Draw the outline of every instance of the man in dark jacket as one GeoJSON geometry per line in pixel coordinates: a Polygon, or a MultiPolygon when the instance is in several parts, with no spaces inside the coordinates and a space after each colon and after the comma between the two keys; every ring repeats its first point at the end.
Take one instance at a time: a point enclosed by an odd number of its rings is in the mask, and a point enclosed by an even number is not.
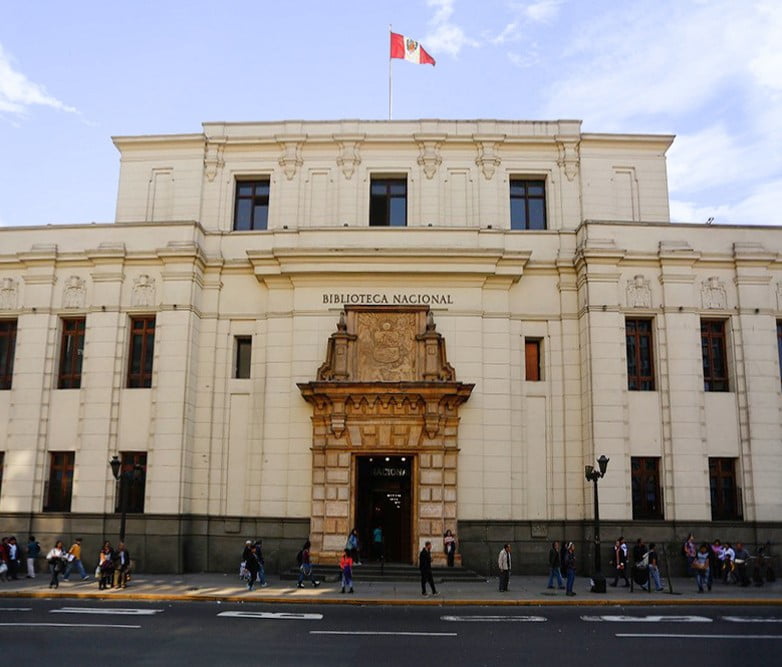
{"type": "Polygon", "coordinates": [[[549,552],[549,568],[550,572],[547,587],[549,590],[554,588],[554,581],[556,578],[559,590],[565,588],[561,572],[561,566],[560,545],[558,541],[554,541],[549,552]]]}
{"type": "Polygon", "coordinates": [[[113,584],[115,589],[125,588],[127,584],[128,574],[130,570],[130,556],[129,552],[125,546],[124,542],[120,542],[117,548],[113,553],[112,559],[114,564],[114,573],[113,584]]]}
{"type": "Polygon", "coordinates": [[[427,596],[426,584],[429,583],[433,596],[438,594],[434,583],[431,562],[431,541],[426,541],[424,546],[419,555],[419,567],[421,578],[422,595],[427,596]]]}

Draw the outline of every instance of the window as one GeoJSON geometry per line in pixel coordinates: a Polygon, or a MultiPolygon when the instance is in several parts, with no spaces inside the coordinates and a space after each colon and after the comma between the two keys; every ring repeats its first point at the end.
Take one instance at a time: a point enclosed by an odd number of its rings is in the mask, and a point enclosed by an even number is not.
{"type": "Polygon", "coordinates": [[[85,318],[62,319],[62,327],[60,361],[58,380],[58,389],[81,388],[81,373],[83,356],[85,325],[85,318]]]}
{"type": "Polygon", "coordinates": [[[780,380],[782,383],[782,321],[777,321],[777,335],[778,351],[778,355],[780,375],[780,380]]]}
{"type": "Polygon", "coordinates": [[[541,339],[525,338],[525,377],[526,381],[539,381],[542,379],[541,374],[541,339]]]}
{"type": "Polygon", "coordinates": [[[17,326],[16,320],[0,320],[0,390],[6,390],[11,389],[13,372],[17,326]]]}
{"type": "Polygon", "coordinates": [[[709,458],[709,470],[712,520],[742,520],[741,492],[736,483],[735,466],[736,458],[709,458]]]}
{"type": "Polygon", "coordinates": [[[4,452],[0,451],[0,498],[2,495],[2,482],[3,478],[4,460],[4,452]]]}
{"type": "Polygon", "coordinates": [[[121,512],[123,500],[126,513],[144,513],[145,484],[147,465],[147,452],[120,452],[121,463],[120,472],[120,478],[117,482],[115,512],[121,512]]]}
{"type": "Polygon", "coordinates": [[[50,452],[50,460],[49,479],[46,490],[44,511],[59,512],[70,512],[73,480],[75,452],[50,452]]]}
{"type": "Polygon", "coordinates": [[[237,336],[235,340],[234,378],[243,379],[250,379],[252,341],[251,337],[237,336]]]}
{"type": "Polygon", "coordinates": [[[510,198],[511,230],[542,230],[546,228],[545,180],[532,180],[510,179],[510,198]]]}
{"type": "Polygon", "coordinates": [[[663,519],[663,509],[659,475],[659,457],[631,457],[631,474],[633,519],[663,519]]]}
{"type": "Polygon", "coordinates": [[[729,391],[726,360],[725,329],[725,320],[709,320],[703,319],[701,323],[701,339],[703,366],[704,384],[704,391],[725,392],[729,391]]]}
{"type": "Polygon", "coordinates": [[[383,226],[404,227],[407,223],[407,183],[406,178],[372,178],[371,182],[370,199],[370,215],[369,222],[370,226],[383,226]]]}
{"type": "Polygon", "coordinates": [[[267,230],[270,186],[269,178],[260,180],[248,181],[237,181],[236,186],[234,229],[238,231],[257,230],[267,230]]]}
{"type": "Polygon", "coordinates": [[[147,388],[151,387],[155,332],[155,316],[131,317],[131,327],[129,363],[127,386],[131,388],[147,388]]]}
{"type": "Polygon", "coordinates": [[[628,390],[645,391],[654,391],[655,384],[653,358],[652,319],[636,319],[626,318],[626,345],[628,390]]]}

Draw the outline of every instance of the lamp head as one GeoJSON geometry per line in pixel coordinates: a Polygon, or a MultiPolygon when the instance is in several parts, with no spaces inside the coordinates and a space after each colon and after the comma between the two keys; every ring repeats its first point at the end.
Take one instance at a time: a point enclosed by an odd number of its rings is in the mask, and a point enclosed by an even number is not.
{"type": "Polygon", "coordinates": [[[604,476],[607,469],[607,466],[610,459],[604,455],[600,455],[602,456],[597,460],[599,467],[601,477],[604,476]]]}
{"type": "Polygon", "coordinates": [[[112,472],[115,479],[119,479],[120,473],[121,463],[117,455],[114,455],[110,461],[109,464],[111,468],[112,472]]]}

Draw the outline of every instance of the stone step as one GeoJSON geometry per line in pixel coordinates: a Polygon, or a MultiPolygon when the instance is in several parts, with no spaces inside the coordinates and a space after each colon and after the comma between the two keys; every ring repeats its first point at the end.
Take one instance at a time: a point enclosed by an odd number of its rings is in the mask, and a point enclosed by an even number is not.
{"type": "MultiPolygon", "coordinates": [[[[378,564],[373,563],[353,566],[353,579],[357,582],[368,582],[372,581],[397,582],[419,581],[421,576],[417,567],[409,564],[391,563],[387,564],[382,567],[378,564]]],[[[451,581],[480,583],[487,580],[473,571],[462,567],[432,567],[433,577],[436,582],[446,582],[451,581]]],[[[337,582],[341,579],[339,568],[335,565],[313,564],[313,574],[318,581],[337,582]]],[[[281,580],[298,580],[299,569],[295,567],[281,573],[281,580]]]]}

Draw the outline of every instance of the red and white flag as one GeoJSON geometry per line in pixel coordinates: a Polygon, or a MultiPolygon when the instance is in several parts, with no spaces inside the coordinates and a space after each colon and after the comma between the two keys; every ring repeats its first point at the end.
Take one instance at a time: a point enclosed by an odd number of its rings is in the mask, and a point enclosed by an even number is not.
{"type": "Polygon", "coordinates": [[[435,59],[424,50],[420,43],[406,36],[392,32],[390,35],[390,58],[394,58],[403,59],[418,64],[428,64],[435,65],[435,59]]]}

